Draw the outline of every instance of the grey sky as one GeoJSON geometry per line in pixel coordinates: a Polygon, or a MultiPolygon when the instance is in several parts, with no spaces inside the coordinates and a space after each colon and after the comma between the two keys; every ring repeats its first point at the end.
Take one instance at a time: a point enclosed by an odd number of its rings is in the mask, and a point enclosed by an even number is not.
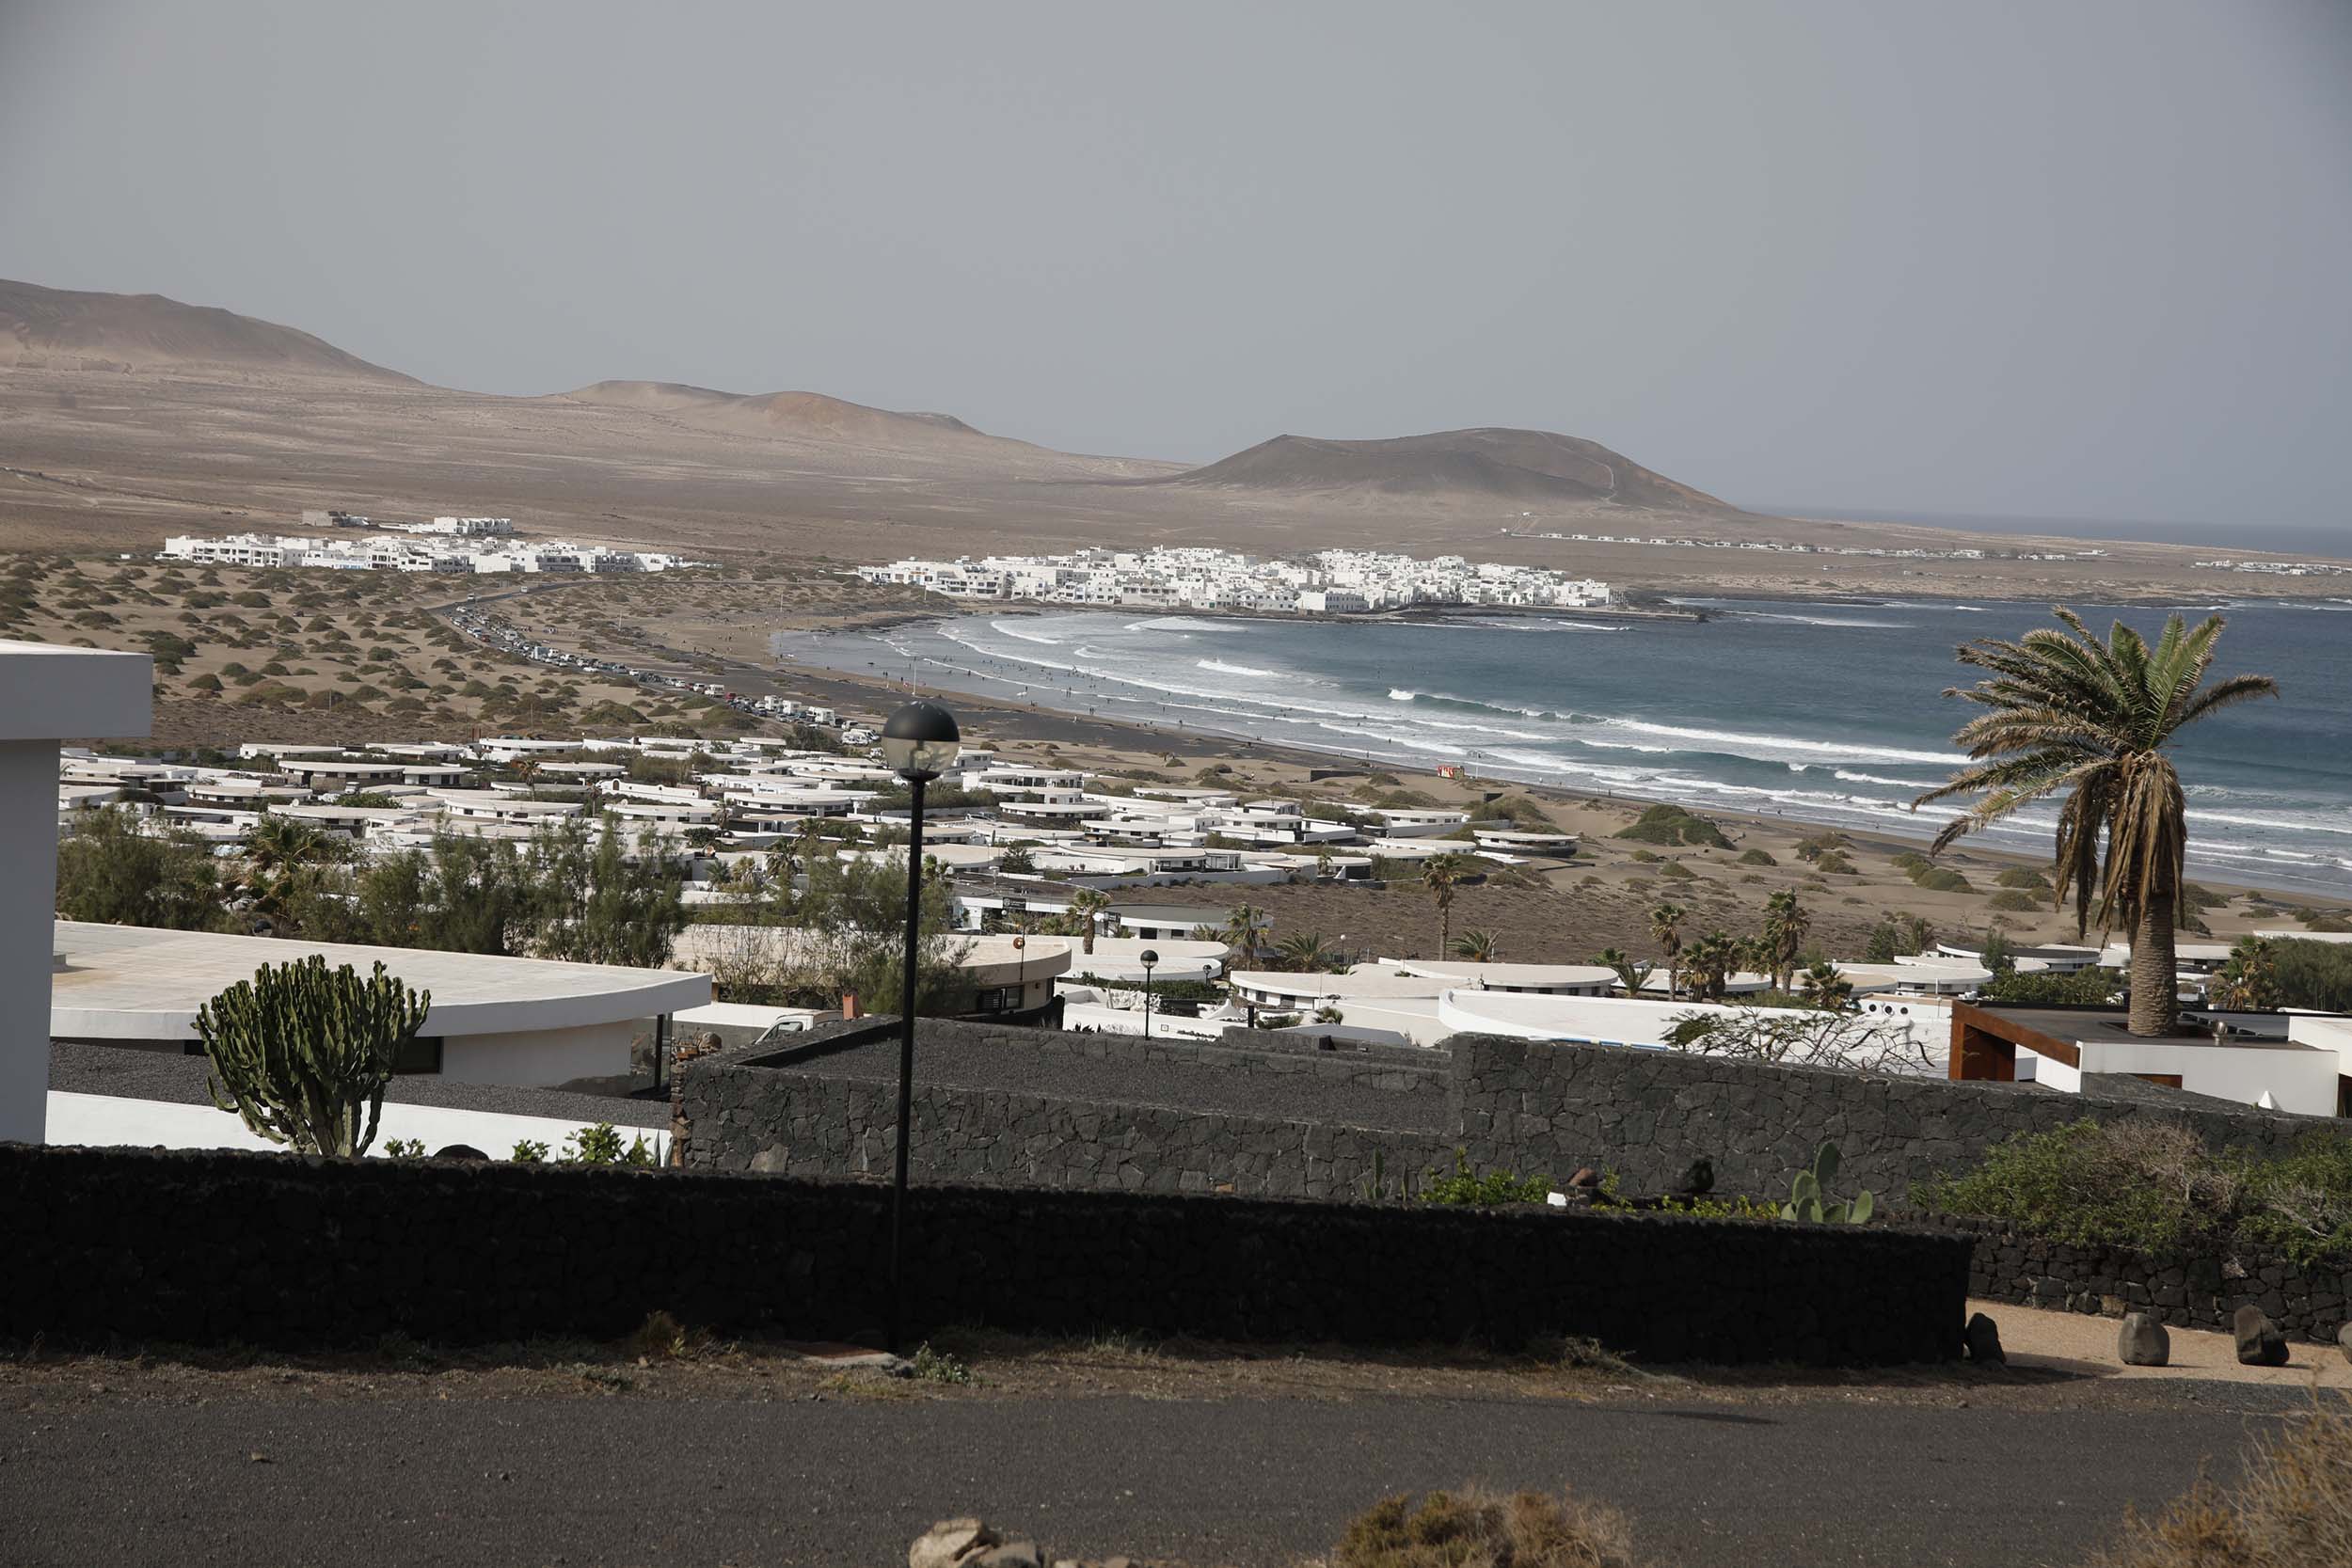
{"type": "Polygon", "coordinates": [[[2352,526],[2342,478],[2352,360],[2352,7],[2340,0],[1664,5],[856,5],[0,4],[0,273],[56,286],[160,293],[299,325],[362,356],[447,385],[525,394],[630,375],[751,390],[805,388],[887,406],[948,409],[987,429],[1071,449],[1205,460],[1281,432],[1357,437],[1497,422],[1580,433],[1745,504],[2352,526]]]}

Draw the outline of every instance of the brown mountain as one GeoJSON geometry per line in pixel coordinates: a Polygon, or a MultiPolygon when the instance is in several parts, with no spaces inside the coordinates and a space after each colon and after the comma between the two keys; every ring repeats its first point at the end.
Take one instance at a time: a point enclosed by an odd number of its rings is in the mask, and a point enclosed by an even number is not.
{"type": "Polygon", "coordinates": [[[709,427],[745,434],[885,449],[933,449],[956,446],[1038,449],[1027,443],[986,435],[947,414],[884,410],[806,390],[742,395],[675,383],[607,380],[557,396],[566,401],[646,411],[709,427]]]}
{"type": "Polygon", "coordinates": [[[135,295],[57,290],[20,281],[0,280],[0,365],[87,370],[165,370],[201,365],[261,372],[352,377],[416,386],[412,378],[358,358],[307,333],[217,308],[191,306],[156,294],[135,295]]]}
{"type": "Polygon", "coordinates": [[[1547,432],[1490,427],[1382,439],[1344,441],[1283,435],[1207,466],[1151,483],[1273,492],[1343,493],[1403,498],[1597,502],[1687,513],[1732,513],[1737,510],[1716,498],[1656,473],[1593,441],[1547,432]]]}

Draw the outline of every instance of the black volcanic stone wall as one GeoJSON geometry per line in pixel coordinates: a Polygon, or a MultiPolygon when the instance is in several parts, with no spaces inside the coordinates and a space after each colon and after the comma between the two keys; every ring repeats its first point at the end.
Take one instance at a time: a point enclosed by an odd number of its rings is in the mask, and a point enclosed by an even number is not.
{"type": "Polygon", "coordinates": [[[2069,1094],[2018,1085],[1784,1066],[1689,1053],[1454,1036],[1448,1126],[1479,1166],[1565,1175],[1580,1165],[1617,1169],[1631,1192],[1668,1190],[1698,1154],[1713,1161],[1716,1191],[1781,1196],[1824,1138],[1837,1143],[1841,1158],[1838,1195],[1868,1187],[1881,1201],[1905,1202],[1913,1181],[1974,1166],[1991,1147],[2017,1133],[2047,1131],[2077,1120],[2157,1116],[2190,1126],[2213,1147],[2280,1153],[2323,1119],[2237,1108],[2190,1096],[2176,1105],[2097,1093],[2069,1094]]]}
{"type": "MultiPolygon", "coordinates": [[[[1451,1168],[1455,1145],[1438,1135],[1170,1106],[1125,1104],[924,1084],[918,1080],[912,1101],[911,1169],[917,1179],[1158,1194],[1235,1194],[1253,1196],[1330,1198],[1372,1196],[1451,1168]]],[[[691,1169],[801,1176],[888,1176],[896,1161],[896,1083],[813,1076],[740,1064],[691,1073],[684,1089],[685,1164],[691,1169]]]]}
{"type": "Polygon", "coordinates": [[[2352,1270],[2296,1264],[2282,1257],[2250,1245],[2163,1258],[2119,1246],[2074,1243],[2013,1233],[2002,1222],[1940,1214],[1923,1222],[1971,1239],[1971,1294],[1982,1298],[2120,1318],[2124,1311],[2146,1311],[2170,1325],[2227,1331],[2239,1306],[2257,1305],[2291,1338],[2331,1344],[2352,1311],[2352,1270]]]}
{"type": "MultiPolygon", "coordinates": [[[[714,1331],[838,1338],[882,1322],[889,1189],[877,1183],[446,1162],[339,1161],[270,1154],[0,1147],[0,1338],[354,1345],[394,1331],[443,1343],[625,1333],[657,1308],[714,1331]]],[[[1529,1209],[1495,1211],[925,1185],[909,1195],[909,1321],[918,1330],[957,1322],[1026,1332],[1184,1334],[1222,1339],[1376,1345],[1479,1339],[1507,1347],[1549,1335],[1587,1335],[1651,1359],[1867,1365],[1947,1359],[1956,1353],[1970,1258],[1966,1237],[1884,1227],[1803,1227],[1529,1209]]]]}

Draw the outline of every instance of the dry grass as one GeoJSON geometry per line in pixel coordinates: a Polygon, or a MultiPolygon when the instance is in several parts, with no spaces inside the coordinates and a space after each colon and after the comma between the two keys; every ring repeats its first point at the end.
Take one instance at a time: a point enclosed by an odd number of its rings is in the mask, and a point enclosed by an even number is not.
{"type": "Polygon", "coordinates": [[[2352,1564],[2352,1402],[2337,1402],[2291,1420],[2279,1435],[2252,1440],[2243,1479],[2232,1489],[2203,1480],[2152,1521],[2128,1513],[2118,1542],[2090,1558],[2088,1568],[2317,1568],[2317,1564],[2352,1564]]]}
{"type": "Polygon", "coordinates": [[[1431,1491],[1416,1508],[1408,1496],[1388,1497],[1353,1521],[1330,1557],[1315,1568],[1635,1568],[1630,1531],[1623,1516],[1612,1509],[1565,1494],[1555,1499],[1531,1491],[1503,1496],[1470,1483],[1454,1492],[1431,1491]]]}

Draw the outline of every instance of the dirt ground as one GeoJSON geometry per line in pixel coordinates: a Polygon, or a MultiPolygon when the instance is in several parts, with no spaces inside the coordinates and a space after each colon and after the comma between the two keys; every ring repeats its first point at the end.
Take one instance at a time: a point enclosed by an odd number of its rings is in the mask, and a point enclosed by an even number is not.
{"type": "Polygon", "coordinates": [[[428,1397],[446,1400],[723,1398],[787,1401],[1019,1400],[1096,1395],[1201,1401],[1360,1400],[1401,1397],[1478,1401],[1620,1401],[1628,1397],[1746,1404],[1837,1400],[1867,1403],[1993,1404],[2033,1409],[2112,1408],[2189,1396],[2218,1383],[2320,1392],[2352,1387],[2352,1368],[2335,1348],[2296,1343],[2285,1369],[2238,1367],[2228,1336],[2174,1328],[2169,1368],[2126,1368],[2116,1362],[2114,1321],[1974,1301],[1999,1323],[2008,1367],[1952,1364],[1885,1369],[1643,1367],[1587,1340],[1542,1341],[1517,1354],[1460,1347],[1375,1352],[1316,1345],[1248,1346],[1107,1334],[1088,1340],[1026,1337],[965,1326],[933,1333],[916,1376],[892,1375],[866,1347],[723,1339],[665,1324],[618,1341],[554,1340],[451,1350],[391,1337],[369,1350],[315,1354],[159,1345],[99,1354],[16,1345],[0,1356],[0,1409],[194,1402],[237,1397],[306,1402],[428,1397]]]}

